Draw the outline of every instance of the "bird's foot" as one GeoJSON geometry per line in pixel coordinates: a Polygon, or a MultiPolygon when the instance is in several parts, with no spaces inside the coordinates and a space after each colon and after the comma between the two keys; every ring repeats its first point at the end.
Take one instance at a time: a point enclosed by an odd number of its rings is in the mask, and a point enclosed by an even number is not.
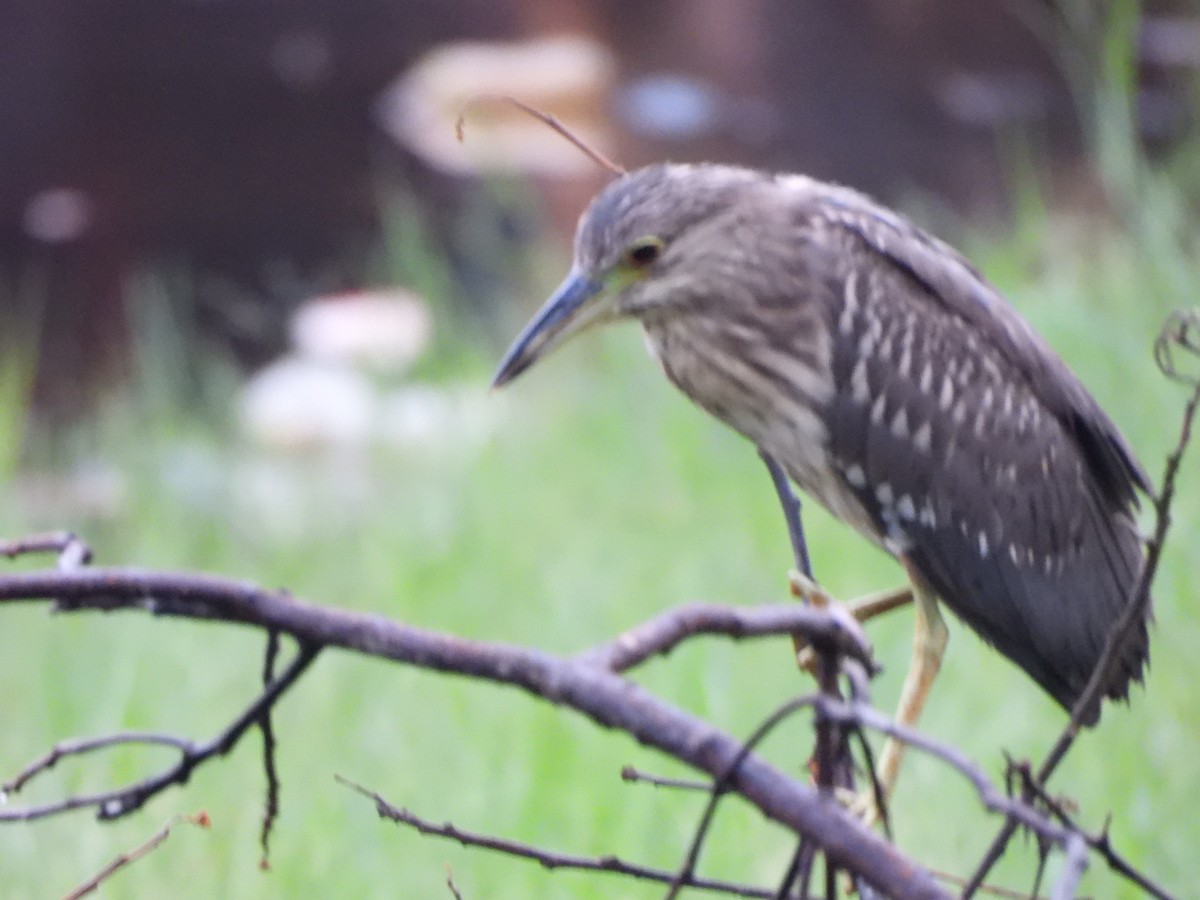
{"type": "MultiPolygon", "coordinates": [[[[826,610],[836,617],[843,627],[861,636],[865,643],[866,639],[862,633],[860,612],[853,605],[847,606],[836,601],[813,579],[795,570],[788,572],[789,587],[793,596],[816,609],[826,610]]],[[[817,657],[811,646],[799,639],[796,645],[797,665],[817,678],[817,657]]]]}
{"type": "Polygon", "coordinates": [[[788,581],[791,594],[798,599],[817,608],[827,608],[834,602],[829,594],[812,578],[796,570],[789,570],[788,575],[788,581]]]}
{"type": "Polygon", "coordinates": [[[881,822],[883,817],[878,803],[878,799],[872,787],[867,787],[860,791],[842,790],[837,797],[846,810],[868,828],[872,828],[881,822]]]}

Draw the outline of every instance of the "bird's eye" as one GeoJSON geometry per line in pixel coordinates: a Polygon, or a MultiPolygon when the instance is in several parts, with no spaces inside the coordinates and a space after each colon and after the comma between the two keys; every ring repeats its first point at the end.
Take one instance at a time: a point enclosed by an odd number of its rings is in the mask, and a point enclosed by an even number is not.
{"type": "Polygon", "coordinates": [[[657,261],[664,249],[664,243],[659,237],[649,236],[637,240],[626,250],[625,261],[630,267],[639,269],[647,267],[657,261]]]}

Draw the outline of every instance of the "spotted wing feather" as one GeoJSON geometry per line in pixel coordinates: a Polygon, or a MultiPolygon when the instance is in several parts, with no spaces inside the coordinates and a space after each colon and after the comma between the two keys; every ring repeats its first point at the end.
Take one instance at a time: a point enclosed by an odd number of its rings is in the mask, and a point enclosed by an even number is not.
{"type": "MultiPolygon", "coordinates": [[[[1143,552],[1132,518],[1136,487],[1145,487],[1145,476],[1119,433],[1082,386],[982,279],[952,256],[948,275],[910,239],[900,253],[879,234],[899,226],[837,216],[820,224],[821,238],[809,243],[803,256],[813,290],[825,290],[830,329],[834,331],[832,362],[835,391],[826,411],[831,455],[847,486],[867,512],[888,548],[904,558],[957,615],[1025,670],[1060,703],[1071,708],[1087,682],[1138,573],[1143,552]]],[[[1123,698],[1131,679],[1139,678],[1148,651],[1145,622],[1106,693],[1123,698]]]]}

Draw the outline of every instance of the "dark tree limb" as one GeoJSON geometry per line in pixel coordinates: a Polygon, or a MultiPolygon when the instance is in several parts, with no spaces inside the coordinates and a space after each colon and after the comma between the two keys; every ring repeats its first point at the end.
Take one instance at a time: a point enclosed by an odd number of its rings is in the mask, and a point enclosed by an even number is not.
{"type": "MultiPolygon", "coordinates": [[[[321,647],[335,647],[428,669],[511,685],[550,702],[572,708],[605,727],[616,728],[716,779],[727,775],[736,759],[740,761],[728,783],[731,791],[739,793],[767,816],[799,834],[809,835],[840,868],[858,873],[892,897],[909,898],[946,896],[929,873],[865,828],[841,807],[752,754],[744,755],[741,742],[693,715],[669,705],[622,676],[587,663],[514,646],[470,640],[394,622],[377,615],[313,605],[279,592],[261,590],[252,584],[197,574],[170,574],[135,569],[99,568],[74,571],[16,573],[0,578],[0,602],[51,601],[62,612],[139,610],[157,615],[234,623],[287,634],[301,644],[298,656],[262,698],[273,703],[287,678],[294,680],[321,647]]],[[[40,815],[83,806],[100,806],[101,813],[122,814],[140,804],[165,781],[180,783],[179,776],[168,772],[121,792],[70,800],[36,811],[40,815]]],[[[258,721],[262,708],[255,703],[216,741],[198,748],[210,757],[258,721]]],[[[778,621],[780,633],[791,634],[803,620],[778,621]]],[[[189,772],[198,763],[193,752],[180,763],[189,772]]],[[[7,810],[8,818],[29,818],[29,811],[7,810]]]]}

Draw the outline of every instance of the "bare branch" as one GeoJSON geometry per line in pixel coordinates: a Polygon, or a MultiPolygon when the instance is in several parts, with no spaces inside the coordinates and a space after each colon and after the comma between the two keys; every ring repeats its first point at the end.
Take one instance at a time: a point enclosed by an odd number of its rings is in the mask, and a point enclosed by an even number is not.
{"type": "Polygon", "coordinates": [[[644,773],[629,765],[622,767],[621,774],[622,780],[629,783],[647,783],[657,787],[671,788],[683,790],[707,792],[711,790],[711,784],[694,780],[675,779],[644,773]]]}
{"type": "Polygon", "coordinates": [[[68,570],[78,568],[90,562],[92,558],[92,552],[89,546],[71,532],[62,531],[28,536],[20,539],[0,542],[0,555],[11,559],[23,555],[42,553],[58,553],[58,565],[60,569],[68,570]]]}
{"type": "MultiPolygon", "coordinates": [[[[379,794],[338,775],[336,781],[374,802],[379,816],[414,829],[421,834],[454,840],[464,846],[493,850],[508,856],[531,860],[550,870],[562,868],[585,871],[613,873],[639,879],[669,884],[677,877],[676,873],[625,862],[614,856],[594,858],[553,852],[524,843],[466,831],[450,823],[436,824],[417,816],[406,809],[395,807],[379,794]]],[[[724,893],[739,897],[770,898],[774,896],[774,891],[723,881],[692,877],[686,883],[686,887],[724,893]]]]}
{"type": "Polygon", "coordinates": [[[669,610],[621,634],[611,641],[584,652],[577,657],[579,661],[620,673],[630,670],[655,655],[665,655],[689,638],[700,635],[720,635],[737,639],[784,635],[802,636],[805,643],[825,645],[839,653],[859,661],[872,672],[877,668],[871,657],[870,645],[858,624],[834,610],[823,610],[794,603],[741,607],[732,607],[701,603],[693,603],[669,610]]]}
{"type": "Polygon", "coordinates": [[[1047,793],[1043,785],[1037,781],[1027,762],[1014,763],[1010,761],[1009,768],[1021,781],[1023,795],[1035,799],[1065,826],[1081,835],[1089,846],[1104,860],[1109,867],[1149,895],[1162,900],[1171,900],[1171,894],[1132,866],[1111,844],[1108,821],[1098,834],[1090,834],[1074,821],[1061,802],[1047,793]]]}
{"type": "Polygon", "coordinates": [[[95,738],[65,740],[55,745],[44,755],[33,761],[0,787],[0,796],[6,803],[9,796],[20,791],[27,782],[53,767],[62,759],[122,745],[134,745],[138,744],[167,746],[186,753],[190,745],[187,741],[170,734],[145,732],[122,732],[95,738]]]}
{"type": "Polygon", "coordinates": [[[118,856],[98,873],[65,895],[63,900],[76,900],[94,892],[119,870],[145,856],[162,844],[169,836],[174,827],[182,823],[192,824],[204,828],[210,827],[211,821],[206,812],[202,811],[193,815],[175,815],[157,832],[142,844],[118,856]]]}
{"type": "MultiPolygon", "coordinates": [[[[0,601],[52,600],[63,611],[135,609],[165,615],[242,624],[292,635],[305,648],[338,647],[398,662],[519,687],[530,694],[576,710],[602,726],[623,730],[635,738],[717,779],[733,771],[728,784],[770,818],[816,841],[838,867],[856,872],[880,890],[898,899],[946,896],[931,875],[867,829],[843,809],[752,754],[745,756],[741,742],[697,717],[671,706],[627,679],[592,665],[510,645],[473,641],[394,622],[380,616],[310,605],[281,592],[263,591],[247,583],[194,574],[167,574],[135,569],[101,568],[69,572],[28,572],[0,577],[0,601]]],[[[249,728],[262,711],[255,705],[239,721],[249,728]]],[[[129,797],[122,795],[115,799],[119,812],[127,811],[129,797]]],[[[144,802],[144,790],[137,791],[137,800],[144,802]]]]}
{"type": "MultiPolygon", "coordinates": [[[[269,846],[271,833],[279,811],[279,782],[275,759],[276,742],[270,715],[271,707],[266,707],[257,721],[263,740],[263,763],[266,786],[263,816],[260,829],[260,842],[261,854],[259,868],[264,871],[270,869],[269,856],[269,846]]],[[[262,680],[264,688],[269,687],[275,676],[275,667],[280,647],[280,637],[278,631],[268,631],[268,638],[265,650],[262,680]]]]}
{"type": "MultiPolygon", "coordinates": [[[[85,741],[60,744],[47,755],[24,769],[8,786],[12,792],[65,756],[131,743],[155,743],[169,745],[180,751],[180,758],[176,764],[153,776],[118,789],[90,794],[72,796],[59,801],[20,808],[0,808],[0,821],[27,821],[46,817],[77,809],[94,808],[100,820],[117,819],[138,809],[154,796],[171,786],[185,784],[194,770],[208,759],[228,753],[249,728],[258,721],[306,670],[318,653],[318,647],[301,643],[295,657],[281,676],[271,682],[253,702],[225,729],[210,741],[198,743],[156,735],[129,733],[85,741]]],[[[57,577],[77,577],[88,573],[58,573],[57,577]]]]}

